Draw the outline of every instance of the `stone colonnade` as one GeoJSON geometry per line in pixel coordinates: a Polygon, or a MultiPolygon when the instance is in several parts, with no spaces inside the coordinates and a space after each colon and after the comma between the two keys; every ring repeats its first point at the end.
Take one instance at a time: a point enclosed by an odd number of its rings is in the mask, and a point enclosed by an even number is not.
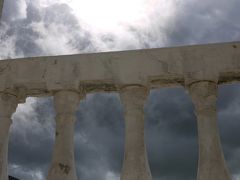
{"type": "MultiPolygon", "coordinates": [[[[199,156],[197,180],[211,180],[215,179],[222,180],[230,180],[231,178],[225,163],[220,141],[217,123],[216,107],[217,91],[217,83],[210,81],[201,81],[190,84],[188,89],[195,107],[195,112],[197,119],[199,143],[199,156]]],[[[135,85],[121,88],[119,91],[121,100],[124,107],[125,115],[125,151],[121,176],[121,180],[150,180],[152,179],[148,162],[146,147],[144,140],[144,105],[149,93],[149,88],[142,86],[135,85]]],[[[74,91],[59,91],[54,94],[54,102],[56,113],[56,125],[55,142],[51,164],[47,178],[47,180],[77,180],[74,158],[74,148],[73,141],[74,131],[75,113],[81,99],[84,95],[74,91]]],[[[11,125],[11,115],[15,112],[18,102],[18,96],[8,93],[0,93],[0,180],[8,180],[7,163],[9,129],[11,125]]]]}

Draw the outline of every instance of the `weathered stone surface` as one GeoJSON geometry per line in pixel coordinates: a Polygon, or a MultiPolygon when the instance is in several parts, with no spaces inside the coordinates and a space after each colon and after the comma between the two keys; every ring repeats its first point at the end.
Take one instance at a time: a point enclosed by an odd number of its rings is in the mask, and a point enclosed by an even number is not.
{"type": "Polygon", "coordinates": [[[52,161],[47,178],[47,180],[77,180],[76,170],[75,166],[74,157],[74,142],[73,144],[74,131],[75,113],[79,104],[79,94],[75,92],[69,91],[58,91],[54,96],[54,103],[56,111],[56,125],[55,142],[52,161]]]}
{"type": "Polygon", "coordinates": [[[3,4],[4,0],[0,0],[0,19],[1,21],[2,10],[3,8],[3,4]]]}
{"type": "Polygon", "coordinates": [[[144,110],[143,112],[145,102],[148,96],[148,89],[144,87],[132,86],[130,87],[126,87],[121,89],[120,94],[121,99],[125,112],[125,149],[124,158],[121,176],[121,180],[150,180],[152,179],[148,162],[146,147],[144,139],[144,110]]]}
{"type": "Polygon", "coordinates": [[[190,92],[195,108],[195,113],[197,117],[198,131],[199,146],[199,150],[198,171],[197,180],[231,180],[228,170],[225,163],[224,156],[222,151],[218,128],[217,123],[216,102],[217,98],[217,84],[213,82],[205,82],[196,82],[190,86],[190,92]]]}
{"type": "Polygon", "coordinates": [[[8,149],[9,129],[12,122],[11,117],[14,112],[15,112],[17,105],[17,97],[13,95],[10,94],[0,93],[0,179],[3,180],[8,180],[8,172],[7,168],[8,164],[8,149]]]}
{"type": "Polygon", "coordinates": [[[82,88],[82,86],[92,84],[93,86],[97,82],[98,87],[106,87],[107,92],[110,86],[112,91],[117,87],[138,84],[138,85],[147,86],[151,88],[155,88],[165,86],[171,86],[188,85],[194,82],[205,80],[217,81],[223,83],[228,83],[240,79],[240,42],[233,42],[231,43],[223,43],[215,44],[168,48],[163,48],[102,53],[100,53],[46,57],[27,58],[11,60],[6,60],[0,61],[0,91],[7,91],[14,88],[25,88],[28,96],[35,96],[50,95],[59,90],[72,90],[76,91],[82,88]]]}

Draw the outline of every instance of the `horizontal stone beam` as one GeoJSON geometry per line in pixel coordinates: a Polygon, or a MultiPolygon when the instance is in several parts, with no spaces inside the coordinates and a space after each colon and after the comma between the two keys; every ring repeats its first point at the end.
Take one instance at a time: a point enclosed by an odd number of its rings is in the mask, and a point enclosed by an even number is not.
{"type": "Polygon", "coordinates": [[[224,43],[178,47],[123,51],[119,52],[110,52],[72,55],[44,57],[36,57],[17,59],[0,60],[0,91],[11,91],[17,89],[31,96],[39,96],[51,94],[52,92],[64,89],[78,91],[84,90],[87,91],[116,91],[120,87],[131,85],[138,85],[147,86],[151,88],[166,86],[189,85],[195,82],[202,81],[214,81],[218,83],[227,83],[240,80],[240,42],[231,42],[229,43],[224,43]]]}

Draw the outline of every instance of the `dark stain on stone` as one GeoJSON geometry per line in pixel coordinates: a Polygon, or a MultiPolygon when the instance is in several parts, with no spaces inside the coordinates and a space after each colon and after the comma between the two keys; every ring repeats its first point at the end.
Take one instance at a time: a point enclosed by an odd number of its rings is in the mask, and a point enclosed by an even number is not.
{"type": "Polygon", "coordinates": [[[69,173],[71,168],[70,167],[70,166],[60,163],[59,162],[59,166],[62,172],[63,170],[63,173],[68,174],[69,173]]]}
{"type": "Polygon", "coordinates": [[[58,134],[60,133],[56,131],[55,137],[56,136],[60,135],[58,134]]]}
{"type": "Polygon", "coordinates": [[[237,48],[237,45],[234,45],[231,47],[236,48],[237,48]]]}

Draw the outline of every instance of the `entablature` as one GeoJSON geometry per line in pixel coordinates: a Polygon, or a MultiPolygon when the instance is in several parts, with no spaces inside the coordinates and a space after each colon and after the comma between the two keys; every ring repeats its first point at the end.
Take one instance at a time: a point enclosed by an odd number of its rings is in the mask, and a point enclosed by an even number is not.
{"type": "Polygon", "coordinates": [[[213,81],[220,84],[225,83],[229,83],[239,81],[240,77],[240,42],[232,42],[228,43],[224,43],[167,48],[162,48],[113,52],[109,52],[60,56],[40,57],[35,57],[4,60],[0,61],[0,91],[15,91],[15,89],[25,89],[28,96],[37,96],[50,95],[56,91],[63,90],[84,91],[88,92],[105,91],[115,91],[124,86],[133,85],[137,84],[151,88],[157,88],[167,86],[187,86],[195,82],[202,81],[213,81]]]}

